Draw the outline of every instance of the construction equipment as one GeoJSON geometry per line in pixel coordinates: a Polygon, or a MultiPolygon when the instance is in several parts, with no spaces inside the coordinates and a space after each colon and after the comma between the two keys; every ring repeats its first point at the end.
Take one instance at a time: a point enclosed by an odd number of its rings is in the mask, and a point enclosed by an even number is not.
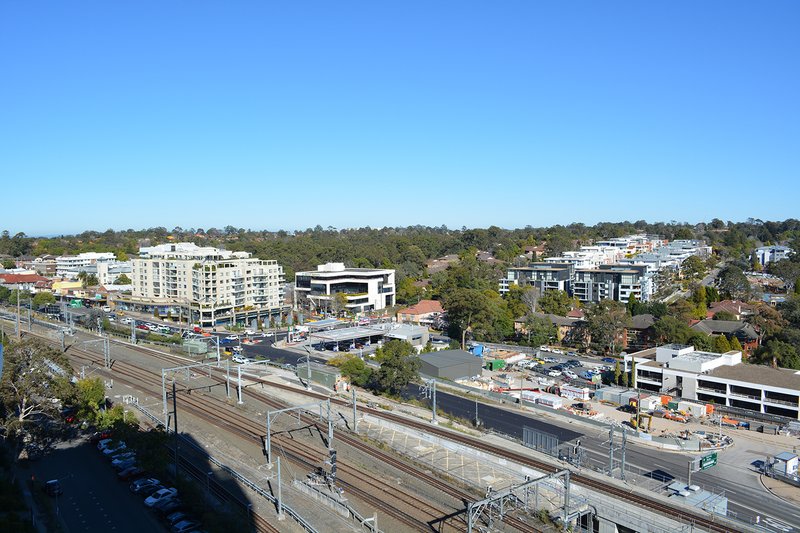
{"type": "Polygon", "coordinates": [[[639,415],[635,415],[631,417],[630,422],[634,429],[646,432],[650,432],[652,425],[652,415],[645,413],[640,413],[639,415]],[[645,420],[647,421],[645,427],[645,420]]]}
{"type": "Polygon", "coordinates": [[[673,413],[669,411],[668,411],[664,413],[664,418],[682,423],[688,423],[688,422],[687,418],[679,414],[673,413]]]}

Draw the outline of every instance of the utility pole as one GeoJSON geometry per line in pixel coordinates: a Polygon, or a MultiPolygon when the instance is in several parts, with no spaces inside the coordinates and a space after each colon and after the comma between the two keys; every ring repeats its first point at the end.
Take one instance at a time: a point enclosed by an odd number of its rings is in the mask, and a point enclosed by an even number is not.
{"type": "Polygon", "coordinates": [[[614,426],[611,426],[609,432],[609,474],[613,479],[614,461],[614,426]]]}
{"type": "Polygon", "coordinates": [[[176,391],[176,383],[173,378],[172,385],[173,415],[174,437],[175,440],[174,444],[175,448],[175,473],[176,477],[179,477],[178,464],[178,460],[179,454],[178,449],[179,441],[177,419],[176,391]]]}
{"type": "Polygon", "coordinates": [[[16,294],[17,306],[16,327],[17,339],[19,340],[21,337],[20,312],[21,314],[20,307],[20,296],[21,296],[19,283],[17,283],[17,290],[16,294]]]}
{"type": "Polygon", "coordinates": [[[435,378],[432,382],[432,423],[436,425],[438,424],[437,416],[436,395],[436,382],[435,378]]]}
{"type": "Polygon", "coordinates": [[[278,484],[277,492],[278,514],[278,520],[284,520],[285,516],[283,510],[282,493],[281,482],[281,468],[280,457],[277,457],[276,464],[277,462],[277,486],[278,484]]]}
{"type": "Polygon", "coordinates": [[[352,399],[353,409],[353,431],[357,433],[357,424],[358,420],[357,415],[357,407],[356,394],[355,387],[351,384],[352,399]]]}

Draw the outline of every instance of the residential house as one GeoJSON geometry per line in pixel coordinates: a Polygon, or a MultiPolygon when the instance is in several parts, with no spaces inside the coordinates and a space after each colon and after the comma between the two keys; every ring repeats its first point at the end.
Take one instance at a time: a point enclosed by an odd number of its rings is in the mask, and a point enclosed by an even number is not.
{"type": "Polygon", "coordinates": [[[421,300],[416,304],[398,311],[397,316],[398,321],[401,322],[431,326],[435,321],[444,311],[439,301],[433,300],[421,300]]]}

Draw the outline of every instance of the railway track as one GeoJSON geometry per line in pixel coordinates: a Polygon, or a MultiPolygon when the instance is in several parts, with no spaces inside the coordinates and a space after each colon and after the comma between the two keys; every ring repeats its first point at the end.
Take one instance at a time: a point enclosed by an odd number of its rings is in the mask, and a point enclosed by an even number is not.
{"type": "MultiPolygon", "coordinates": [[[[654,511],[679,521],[717,533],[733,533],[740,531],[727,524],[719,523],[704,516],[677,508],[654,498],[628,491],[621,487],[588,476],[573,472],[570,477],[572,483],[584,486],[602,493],[617,496],[622,500],[639,506],[650,511],[654,511]]],[[[508,450],[500,450],[485,443],[479,439],[447,431],[425,423],[412,420],[385,411],[363,407],[361,410],[378,417],[420,430],[447,438],[480,450],[488,452],[529,467],[548,473],[554,473],[559,469],[548,463],[508,450]]],[[[322,400],[327,400],[329,396],[311,391],[302,390],[292,386],[268,381],[249,375],[248,380],[262,383],[271,387],[280,389],[322,400]]],[[[433,478],[425,480],[446,493],[457,497],[452,486],[433,478]]],[[[259,400],[277,407],[285,405],[252,390],[251,395],[258,396],[259,400]]],[[[402,470],[397,463],[403,463],[385,453],[384,461],[402,470]]],[[[339,399],[331,398],[332,403],[348,407],[351,403],[339,399]]],[[[159,358],[174,364],[176,359],[165,354],[159,358]]],[[[354,447],[358,447],[354,440],[364,446],[363,442],[351,438],[345,442],[354,447]]],[[[150,350],[127,346],[148,355],[154,355],[150,350]]],[[[531,530],[531,526],[519,521],[523,530],[531,530]]],[[[338,439],[345,441],[345,435],[341,434],[338,439]]],[[[416,471],[417,476],[424,473],[416,471]]]]}
{"type": "MultiPolygon", "coordinates": [[[[456,524],[446,524],[442,517],[458,512],[458,507],[443,509],[430,504],[427,500],[366,475],[358,469],[340,461],[338,484],[349,493],[415,531],[431,531],[431,524],[439,524],[439,531],[463,531],[465,524],[463,517],[454,519],[456,524]]],[[[264,427],[231,408],[228,404],[212,396],[189,394],[189,387],[180,386],[181,406],[192,414],[242,439],[262,445],[264,434],[264,427]],[[220,416],[222,409],[226,416],[220,416]]],[[[118,380],[143,391],[157,396],[161,389],[161,381],[152,372],[123,361],[114,361],[113,372],[118,380]]],[[[272,441],[285,452],[287,458],[309,470],[314,470],[324,461],[324,456],[318,450],[291,439],[275,436],[272,441]]],[[[84,350],[74,350],[70,355],[80,360],[95,364],[102,363],[96,355],[84,350]]],[[[271,405],[282,408],[287,405],[270,400],[271,405]]],[[[304,415],[305,421],[319,429],[315,422],[304,415]]],[[[360,450],[367,451],[367,447],[360,443],[360,450]]],[[[396,467],[399,462],[395,459],[390,462],[396,467]]],[[[219,382],[222,378],[215,376],[211,377],[219,382]]]]}

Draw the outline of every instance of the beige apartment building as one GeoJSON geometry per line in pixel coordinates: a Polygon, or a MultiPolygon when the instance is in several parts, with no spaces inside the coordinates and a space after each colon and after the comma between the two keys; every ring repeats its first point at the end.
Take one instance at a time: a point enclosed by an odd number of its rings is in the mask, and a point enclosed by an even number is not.
{"type": "Polygon", "coordinates": [[[129,303],[142,310],[158,310],[162,313],[181,314],[204,327],[250,321],[254,319],[263,320],[280,316],[283,304],[284,281],[283,268],[274,261],[267,261],[254,258],[247,252],[235,252],[209,247],[200,247],[193,243],[176,243],[141,248],[137,259],[132,260],[132,296],[129,303]]]}

